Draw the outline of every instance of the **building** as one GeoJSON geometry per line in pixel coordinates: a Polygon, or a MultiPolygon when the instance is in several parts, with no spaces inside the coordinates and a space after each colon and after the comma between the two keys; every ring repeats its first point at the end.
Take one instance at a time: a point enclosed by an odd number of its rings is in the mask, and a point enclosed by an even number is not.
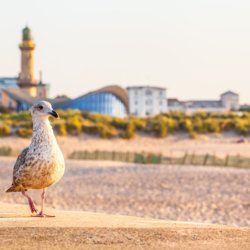
{"type": "Polygon", "coordinates": [[[184,112],[185,106],[183,102],[176,98],[169,98],[167,99],[168,107],[169,111],[173,112],[178,111],[184,112]]]}
{"type": "Polygon", "coordinates": [[[19,87],[17,86],[17,82],[18,78],[16,77],[0,77],[0,88],[15,88],[19,87]]]}
{"type": "Polygon", "coordinates": [[[95,91],[90,92],[74,99],[67,100],[65,101],[61,101],[53,103],[53,107],[56,109],[78,109],[82,111],[93,112],[99,113],[111,116],[122,117],[126,116],[128,113],[128,96],[126,90],[116,85],[108,86],[102,88],[95,91]]]}
{"type": "Polygon", "coordinates": [[[37,100],[36,98],[32,97],[21,91],[17,88],[9,88],[3,89],[4,88],[0,89],[0,100],[1,106],[10,109],[8,110],[18,111],[16,112],[25,111],[31,108],[31,107],[37,100]]]}
{"type": "Polygon", "coordinates": [[[19,46],[21,53],[21,70],[18,77],[0,77],[0,106],[12,110],[19,111],[28,110],[32,104],[40,99],[47,99],[48,93],[48,84],[44,84],[41,80],[39,81],[35,79],[34,68],[34,55],[35,45],[33,41],[31,32],[30,28],[26,27],[22,30],[22,41],[19,46]]]}
{"type": "Polygon", "coordinates": [[[36,97],[42,99],[47,97],[48,93],[47,94],[48,89],[47,85],[35,79],[34,66],[34,56],[35,44],[33,40],[31,30],[29,27],[25,27],[22,32],[22,41],[19,46],[19,47],[21,51],[21,71],[18,78],[18,85],[22,91],[33,97],[36,97]]]}
{"type": "Polygon", "coordinates": [[[218,100],[197,100],[181,101],[177,99],[173,98],[168,99],[168,105],[169,111],[173,111],[171,112],[177,111],[184,112],[192,114],[193,113],[202,111],[207,112],[220,112],[237,111],[240,109],[239,100],[239,96],[238,94],[231,91],[228,91],[220,95],[220,99],[218,100]]]}
{"type": "Polygon", "coordinates": [[[236,110],[236,111],[240,109],[239,99],[239,95],[237,93],[230,91],[228,91],[226,92],[222,94],[221,93],[220,99],[223,107],[224,107],[229,110],[236,110]]]}
{"type": "Polygon", "coordinates": [[[168,108],[167,105],[166,88],[155,87],[151,86],[135,86],[131,87],[127,87],[129,102],[129,114],[141,117],[149,116],[153,116],[158,114],[167,112],[168,108]]]}

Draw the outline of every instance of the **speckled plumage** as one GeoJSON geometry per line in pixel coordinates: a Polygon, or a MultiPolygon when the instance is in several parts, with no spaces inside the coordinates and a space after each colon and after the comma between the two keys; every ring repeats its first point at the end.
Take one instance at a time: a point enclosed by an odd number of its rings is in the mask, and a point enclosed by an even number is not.
{"type": "MultiPolygon", "coordinates": [[[[59,180],[63,176],[65,167],[64,158],[62,153],[58,145],[48,118],[48,116],[36,115],[36,113],[32,113],[33,127],[32,141],[29,147],[25,148],[18,157],[16,162],[14,166],[13,175],[13,182],[11,187],[6,192],[16,192],[25,191],[29,189],[44,189],[50,186],[59,180]]],[[[42,102],[50,106],[53,112],[51,105],[46,102],[42,102]]]]}

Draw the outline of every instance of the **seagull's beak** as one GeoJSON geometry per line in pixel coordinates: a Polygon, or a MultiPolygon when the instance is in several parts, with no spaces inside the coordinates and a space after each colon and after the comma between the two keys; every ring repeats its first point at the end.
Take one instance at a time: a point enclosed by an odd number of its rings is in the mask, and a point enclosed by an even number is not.
{"type": "Polygon", "coordinates": [[[49,112],[49,114],[56,118],[59,118],[59,115],[56,113],[58,112],[56,112],[53,110],[49,112]]]}

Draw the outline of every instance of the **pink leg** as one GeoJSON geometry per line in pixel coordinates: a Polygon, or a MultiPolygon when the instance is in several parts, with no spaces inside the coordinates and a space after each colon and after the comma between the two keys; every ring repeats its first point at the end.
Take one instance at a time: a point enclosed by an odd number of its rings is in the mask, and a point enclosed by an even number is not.
{"type": "Polygon", "coordinates": [[[22,195],[24,195],[28,200],[29,205],[31,212],[31,213],[35,213],[33,212],[37,213],[37,210],[35,206],[33,201],[29,195],[25,193],[27,192],[23,191],[22,190],[22,195]]]}
{"type": "Polygon", "coordinates": [[[45,193],[45,189],[43,189],[43,191],[41,195],[41,210],[38,215],[38,216],[43,217],[45,217],[44,210],[44,205],[45,193]]]}

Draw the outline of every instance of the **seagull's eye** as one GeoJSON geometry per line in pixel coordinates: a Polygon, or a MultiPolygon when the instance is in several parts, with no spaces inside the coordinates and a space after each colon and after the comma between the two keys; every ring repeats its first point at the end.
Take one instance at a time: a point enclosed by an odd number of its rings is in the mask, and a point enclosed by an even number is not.
{"type": "Polygon", "coordinates": [[[39,105],[41,106],[38,106],[38,109],[41,110],[43,109],[43,106],[39,105]]]}

